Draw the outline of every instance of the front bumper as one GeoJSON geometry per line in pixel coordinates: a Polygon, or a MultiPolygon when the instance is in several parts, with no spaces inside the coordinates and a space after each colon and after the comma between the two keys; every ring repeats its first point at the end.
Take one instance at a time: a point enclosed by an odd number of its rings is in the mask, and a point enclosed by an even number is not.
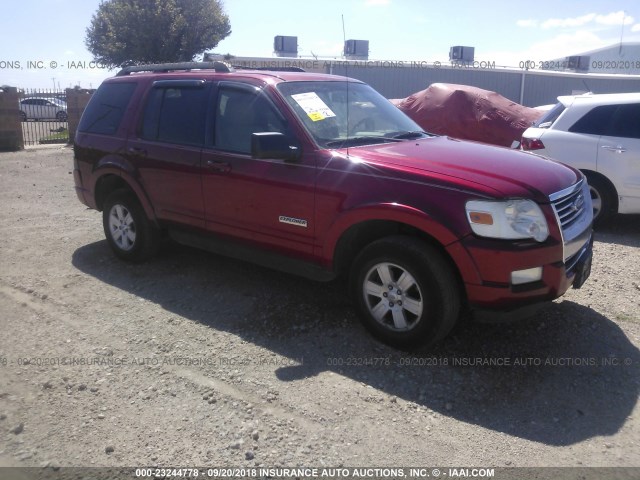
{"type": "MultiPolygon", "coordinates": [[[[495,276],[499,278],[507,278],[507,272],[535,266],[542,266],[542,278],[538,281],[515,286],[505,282],[486,280],[479,284],[466,284],[467,299],[471,308],[498,311],[511,311],[536,303],[553,300],[563,295],[570,287],[579,288],[583,285],[590,273],[593,244],[593,236],[589,233],[585,242],[577,252],[565,261],[546,263],[543,258],[548,258],[553,247],[528,250],[524,252],[515,250],[498,252],[493,260],[495,276]],[[527,263],[523,264],[524,259],[527,263]]],[[[487,258],[482,256],[482,251],[474,246],[466,246],[474,259],[480,258],[487,272],[487,258]]]]}

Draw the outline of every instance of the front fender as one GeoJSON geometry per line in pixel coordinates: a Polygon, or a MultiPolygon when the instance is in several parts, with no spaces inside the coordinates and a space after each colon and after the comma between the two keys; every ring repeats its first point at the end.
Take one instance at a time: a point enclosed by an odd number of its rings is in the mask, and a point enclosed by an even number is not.
{"type": "Polygon", "coordinates": [[[325,237],[323,244],[322,256],[326,259],[332,258],[337,244],[341,236],[350,228],[358,224],[369,221],[387,221],[405,224],[413,227],[432,237],[444,247],[459,240],[451,231],[422,211],[412,207],[395,203],[383,203],[362,206],[343,212],[331,226],[325,237]]]}
{"type": "Polygon", "coordinates": [[[386,221],[404,224],[412,227],[427,235],[440,245],[453,262],[463,282],[476,284],[481,282],[477,269],[467,250],[463,247],[458,236],[448,228],[440,223],[423,211],[410,206],[393,203],[382,203],[384,204],[366,205],[343,212],[330,227],[322,247],[322,257],[325,265],[331,268],[338,243],[344,234],[352,227],[370,221],[386,221]]]}

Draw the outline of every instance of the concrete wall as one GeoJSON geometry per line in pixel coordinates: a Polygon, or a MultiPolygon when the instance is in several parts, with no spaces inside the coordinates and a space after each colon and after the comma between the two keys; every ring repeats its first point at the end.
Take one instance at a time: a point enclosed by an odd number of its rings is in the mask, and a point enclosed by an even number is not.
{"type": "Polygon", "coordinates": [[[19,96],[16,88],[12,87],[5,87],[0,89],[0,151],[15,151],[23,149],[24,145],[22,129],[22,124],[19,113],[19,96]]]}

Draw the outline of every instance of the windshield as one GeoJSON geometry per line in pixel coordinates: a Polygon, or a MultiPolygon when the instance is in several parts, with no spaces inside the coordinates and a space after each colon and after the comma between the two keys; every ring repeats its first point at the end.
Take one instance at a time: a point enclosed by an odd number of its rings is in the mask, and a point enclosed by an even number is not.
{"type": "Polygon", "coordinates": [[[418,125],[387,100],[366,84],[342,81],[313,81],[309,82],[285,82],[278,85],[279,90],[320,147],[333,148],[399,141],[427,136],[418,125]]]}

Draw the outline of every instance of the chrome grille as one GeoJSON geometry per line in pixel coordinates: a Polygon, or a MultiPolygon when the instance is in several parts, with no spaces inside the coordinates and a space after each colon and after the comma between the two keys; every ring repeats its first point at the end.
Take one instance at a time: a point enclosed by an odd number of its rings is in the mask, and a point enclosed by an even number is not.
{"type": "Polygon", "coordinates": [[[582,186],[584,179],[572,187],[556,194],[551,198],[553,207],[558,217],[563,231],[565,231],[573,225],[582,215],[588,203],[584,197],[582,186]]]}
{"type": "Polygon", "coordinates": [[[549,196],[561,233],[563,244],[563,259],[570,267],[575,257],[585,246],[591,242],[591,226],[593,218],[592,203],[589,188],[584,178],[572,186],[549,196]]]}

